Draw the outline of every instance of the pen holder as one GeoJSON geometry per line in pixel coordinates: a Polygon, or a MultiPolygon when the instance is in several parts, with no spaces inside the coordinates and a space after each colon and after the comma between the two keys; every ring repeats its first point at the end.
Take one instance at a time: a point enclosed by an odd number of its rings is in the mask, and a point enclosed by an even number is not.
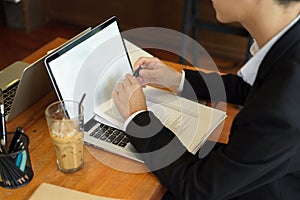
{"type": "MultiPolygon", "coordinates": [[[[28,149],[29,143],[29,139],[26,135],[22,133],[20,137],[19,145],[19,149],[11,153],[4,153],[0,154],[0,186],[6,188],[17,188],[25,185],[31,181],[33,177],[33,172],[32,168],[28,149]]],[[[7,136],[7,144],[11,144],[12,139],[14,134],[12,133],[8,133],[7,136]]]]}

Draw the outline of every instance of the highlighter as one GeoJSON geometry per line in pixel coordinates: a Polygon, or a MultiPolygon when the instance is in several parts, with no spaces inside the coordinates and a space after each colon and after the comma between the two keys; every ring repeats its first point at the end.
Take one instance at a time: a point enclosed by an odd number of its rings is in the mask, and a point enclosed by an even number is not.
{"type": "Polygon", "coordinates": [[[25,150],[23,150],[22,153],[22,159],[20,165],[20,167],[19,167],[21,171],[23,171],[24,173],[25,169],[27,160],[27,155],[25,150]]]}

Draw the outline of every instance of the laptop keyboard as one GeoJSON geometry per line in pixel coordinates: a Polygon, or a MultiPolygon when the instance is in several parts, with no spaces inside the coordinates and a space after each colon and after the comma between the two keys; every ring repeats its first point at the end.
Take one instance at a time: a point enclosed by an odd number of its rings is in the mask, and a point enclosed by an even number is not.
{"type": "Polygon", "coordinates": [[[98,127],[96,127],[96,129],[89,134],[91,136],[100,140],[102,140],[112,144],[117,145],[121,147],[126,147],[126,146],[129,142],[129,140],[124,132],[116,128],[100,123],[98,123],[98,127]]]}
{"type": "Polygon", "coordinates": [[[16,91],[18,87],[19,82],[16,82],[8,88],[3,91],[4,108],[5,116],[8,114],[11,108],[16,92],[16,91]]]}

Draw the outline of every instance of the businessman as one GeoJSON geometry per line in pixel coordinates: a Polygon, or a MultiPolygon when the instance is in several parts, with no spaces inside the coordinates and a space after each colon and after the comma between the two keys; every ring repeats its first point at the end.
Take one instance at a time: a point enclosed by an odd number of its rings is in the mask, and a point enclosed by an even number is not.
{"type": "MultiPolygon", "coordinates": [[[[238,22],[246,28],[255,41],[251,48],[253,56],[240,70],[237,75],[230,74],[221,76],[223,81],[228,102],[242,105],[242,108],[234,120],[232,126],[228,144],[217,145],[212,152],[202,159],[186,151],[176,160],[170,164],[160,169],[154,169],[155,164],[164,161],[155,154],[143,154],[146,164],[165,186],[168,190],[164,199],[236,199],[259,200],[293,200],[300,199],[300,56],[300,0],[213,0],[212,3],[216,11],[216,17],[222,23],[238,22]]],[[[140,153],[151,152],[162,148],[175,138],[174,134],[161,124],[160,120],[151,112],[147,110],[142,87],[148,84],[156,84],[171,88],[175,88],[182,96],[189,97],[191,91],[195,92],[198,98],[204,98],[209,99],[209,92],[205,80],[211,80],[220,75],[216,73],[207,74],[188,70],[180,73],[169,68],[156,58],[140,58],[135,64],[134,68],[142,67],[137,78],[131,75],[126,75],[126,79],[118,85],[113,94],[114,103],[125,120],[126,130],[131,142],[140,153]]]]}

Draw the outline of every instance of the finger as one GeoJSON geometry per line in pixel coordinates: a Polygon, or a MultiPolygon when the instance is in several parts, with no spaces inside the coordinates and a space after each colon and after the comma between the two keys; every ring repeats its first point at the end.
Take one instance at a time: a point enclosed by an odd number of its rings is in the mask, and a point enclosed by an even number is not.
{"type": "Polygon", "coordinates": [[[116,91],[114,91],[112,92],[113,102],[117,105],[119,105],[120,100],[119,95],[120,94],[116,91]]]}
{"type": "Polygon", "coordinates": [[[118,94],[123,95],[124,93],[124,87],[123,82],[120,82],[119,84],[118,82],[117,89],[118,94]]]}
{"type": "Polygon", "coordinates": [[[132,84],[128,78],[127,79],[127,74],[126,77],[124,81],[123,80],[123,85],[124,89],[126,89],[130,88],[132,84]]]}
{"type": "Polygon", "coordinates": [[[122,110],[121,108],[123,107],[122,104],[122,97],[120,97],[119,93],[115,91],[112,93],[113,102],[114,106],[116,106],[117,109],[120,114],[121,114],[122,110]]]}
{"type": "Polygon", "coordinates": [[[134,68],[134,72],[140,65],[147,64],[149,59],[148,57],[141,57],[134,63],[133,70],[134,68]]]}
{"type": "Polygon", "coordinates": [[[138,67],[142,65],[144,69],[145,68],[153,68],[154,64],[152,63],[160,62],[160,60],[158,58],[154,57],[140,57],[135,63],[133,68],[134,70],[134,71],[138,69],[138,67]]]}
{"type": "Polygon", "coordinates": [[[134,85],[139,84],[139,83],[136,77],[133,76],[129,74],[126,74],[125,78],[126,76],[126,80],[127,78],[131,84],[134,85]]]}
{"type": "Polygon", "coordinates": [[[141,88],[141,85],[140,84],[134,76],[130,75],[126,75],[126,80],[124,80],[123,84],[125,89],[126,95],[130,98],[132,95],[137,89],[141,88]]]}
{"type": "Polygon", "coordinates": [[[112,96],[114,100],[118,98],[118,92],[114,90],[112,93],[112,96]]]}

